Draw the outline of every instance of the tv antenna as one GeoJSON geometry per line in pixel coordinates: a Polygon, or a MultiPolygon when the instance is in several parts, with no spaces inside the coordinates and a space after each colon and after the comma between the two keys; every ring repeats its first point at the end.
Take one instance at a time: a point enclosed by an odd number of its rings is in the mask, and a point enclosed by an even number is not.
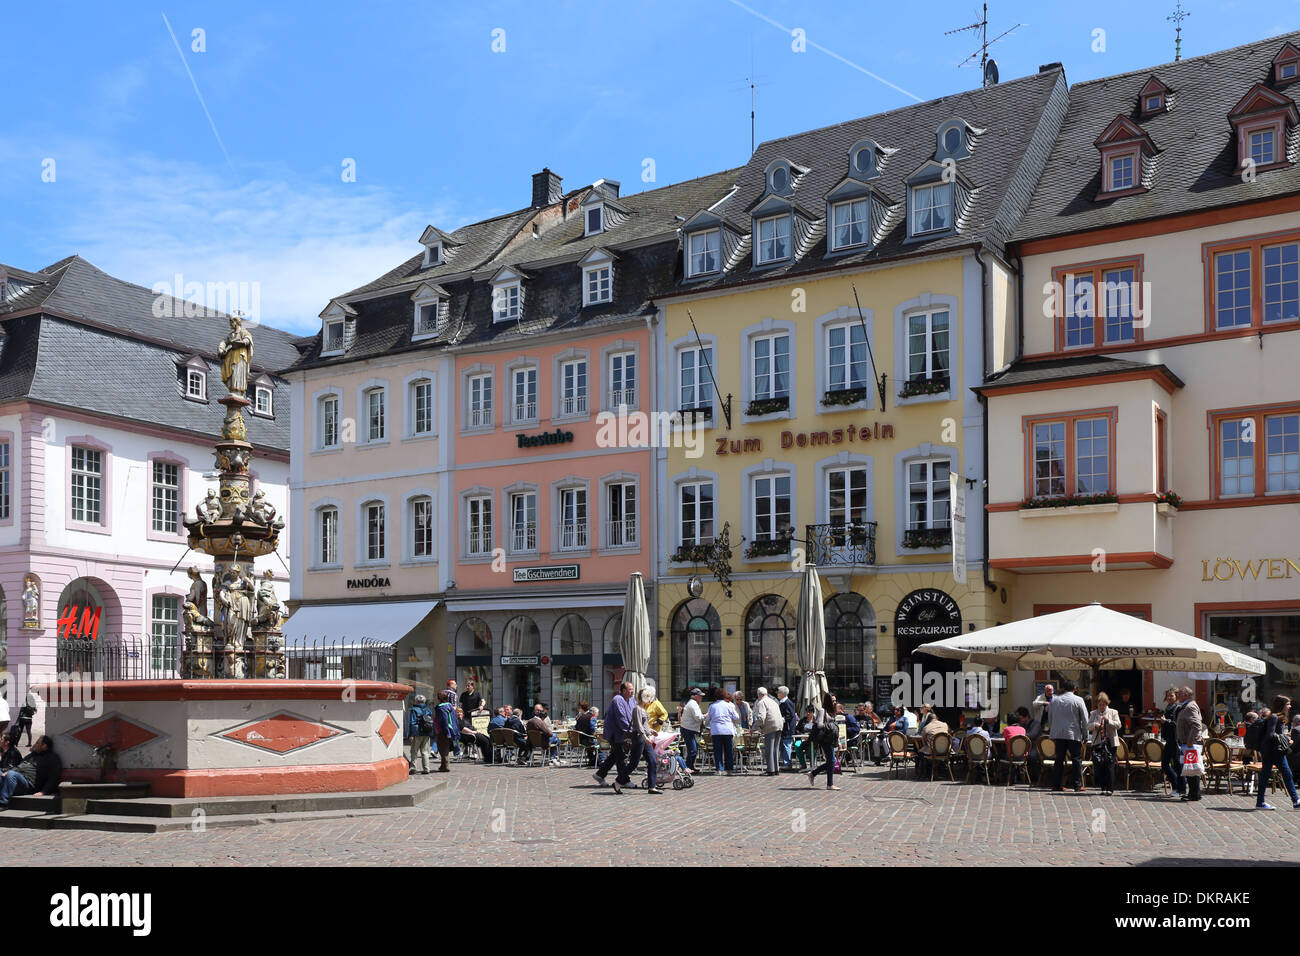
{"type": "Polygon", "coordinates": [[[991,60],[988,55],[988,48],[1026,24],[1018,23],[990,40],[987,36],[987,2],[982,7],[982,15],[980,20],[972,24],[944,32],[946,36],[969,31],[979,31],[980,41],[979,48],[958,65],[959,68],[974,65],[973,61],[978,57],[982,76],[982,86],[987,87],[998,83],[998,69],[995,61],[991,60]]]}
{"type": "Polygon", "coordinates": [[[1181,0],[1176,0],[1176,8],[1174,12],[1166,17],[1167,20],[1176,24],[1175,62],[1181,59],[1181,22],[1192,14],[1188,11],[1181,10],[1181,0]]]}

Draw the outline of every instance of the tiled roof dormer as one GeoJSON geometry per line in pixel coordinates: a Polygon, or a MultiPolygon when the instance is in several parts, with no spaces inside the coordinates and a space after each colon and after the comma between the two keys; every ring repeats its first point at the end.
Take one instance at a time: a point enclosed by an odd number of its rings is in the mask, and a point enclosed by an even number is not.
{"type": "Polygon", "coordinates": [[[629,208],[619,202],[619,193],[620,185],[617,181],[601,179],[594,184],[579,204],[583,215],[583,237],[596,235],[609,231],[626,221],[630,214],[629,208]]]}
{"type": "Polygon", "coordinates": [[[1290,164],[1289,136],[1300,120],[1295,102],[1288,96],[1257,82],[1237,103],[1228,116],[1236,134],[1238,150],[1236,171],[1242,173],[1250,164],[1253,173],[1290,164]]]}
{"type": "Polygon", "coordinates": [[[728,226],[719,215],[711,210],[701,210],[681,225],[683,261],[683,275],[688,280],[717,274],[725,269],[730,269],[748,246],[748,238],[728,226]]]}
{"type": "Polygon", "coordinates": [[[321,346],[320,355],[324,357],[344,355],[355,339],[356,333],[356,309],[339,299],[333,299],[320,314],[322,321],[321,346]]]}
{"type": "Polygon", "coordinates": [[[951,163],[928,159],[907,178],[908,202],[907,227],[908,241],[919,241],[952,234],[957,231],[968,209],[975,191],[972,183],[959,171],[954,173],[951,163]]]}
{"type": "Polygon", "coordinates": [[[953,118],[943,123],[936,132],[936,145],[935,160],[941,162],[950,159],[956,161],[969,158],[972,154],[977,138],[984,131],[976,129],[960,118],[953,118]]]}
{"type": "Polygon", "coordinates": [[[460,243],[450,235],[429,224],[421,235],[420,242],[425,248],[422,266],[427,268],[441,265],[454,259],[460,243]]]}
{"type": "Polygon", "coordinates": [[[412,341],[421,341],[435,337],[445,328],[448,312],[449,294],[442,286],[427,281],[420,284],[411,297],[413,309],[412,341]]]}
{"type": "Polygon", "coordinates": [[[522,270],[511,266],[504,266],[496,272],[489,281],[492,291],[492,312],[493,322],[518,321],[523,317],[525,292],[524,285],[525,275],[522,270]]]}
{"type": "Polygon", "coordinates": [[[1171,95],[1172,91],[1153,74],[1147,80],[1139,92],[1137,108],[1138,118],[1143,120],[1167,111],[1172,107],[1171,95]]]}
{"type": "Polygon", "coordinates": [[[1132,120],[1119,114],[1093,143],[1101,153],[1101,182],[1096,198],[1105,200],[1142,192],[1149,188],[1152,161],[1159,151],[1152,138],[1132,120]]]}
{"type": "Polygon", "coordinates": [[[1287,40],[1272,60],[1272,73],[1271,80],[1274,88],[1281,88],[1289,85],[1300,78],[1300,48],[1287,40]]]}

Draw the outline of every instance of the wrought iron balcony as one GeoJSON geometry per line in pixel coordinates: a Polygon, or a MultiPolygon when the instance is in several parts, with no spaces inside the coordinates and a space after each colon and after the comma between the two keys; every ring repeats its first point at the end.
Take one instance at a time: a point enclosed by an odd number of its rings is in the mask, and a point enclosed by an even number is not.
{"type": "Polygon", "coordinates": [[[855,523],[834,523],[806,525],[807,561],[820,566],[870,566],[876,564],[876,522],[859,522],[855,523]]]}

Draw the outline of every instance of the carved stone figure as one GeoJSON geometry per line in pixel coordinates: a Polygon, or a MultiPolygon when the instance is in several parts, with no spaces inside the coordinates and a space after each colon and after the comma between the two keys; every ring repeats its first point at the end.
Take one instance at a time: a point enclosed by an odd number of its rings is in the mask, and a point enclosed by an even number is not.
{"type": "Polygon", "coordinates": [[[273,505],[267,500],[264,490],[258,490],[253,496],[249,511],[254,520],[263,525],[270,526],[274,520],[277,512],[273,505]]]}
{"type": "Polygon", "coordinates": [[[216,491],[209,489],[204,499],[196,505],[195,511],[201,523],[210,523],[219,520],[222,516],[222,509],[219,497],[216,491]]]}
{"type": "Polygon", "coordinates": [[[241,649],[249,635],[254,616],[252,582],[244,574],[240,565],[234,564],[223,574],[217,597],[221,611],[221,633],[228,646],[233,645],[241,649]]]}
{"type": "Polygon", "coordinates": [[[230,322],[231,333],[219,345],[219,355],[222,359],[222,380],[232,394],[243,395],[247,389],[249,372],[253,350],[253,341],[250,333],[243,328],[240,315],[231,315],[230,322]]]}
{"type": "Polygon", "coordinates": [[[39,588],[34,578],[28,577],[25,582],[22,598],[24,617],[23,626],[27,628],[39,628],[39,609],[40,597],[39,588]]]}
{"type": "Polygon", "coordinates": [[[273,584],[275,574],[269,569],[263,574],[263,582],[259,587],[257,593],[257,613],[256,622],[273,629],[279,629],[288,609],[280,603],[273,584]]]}
{"type": "Polygon", "coordinates": [[[212,627],[212,622],[193,602],[186,600],[184,608],[185,633],[194,633],[201,630],[206,631],[212,627]]]}
{"type": "Polygon", "coordinates": [[[208,612],[208,584],[203,580],[197,567],[191,566],[187,569],[187,574],[191,581],[190,587],[186,599],[186,604],[195,606],[201,615],[206,616],[208,612]]]}

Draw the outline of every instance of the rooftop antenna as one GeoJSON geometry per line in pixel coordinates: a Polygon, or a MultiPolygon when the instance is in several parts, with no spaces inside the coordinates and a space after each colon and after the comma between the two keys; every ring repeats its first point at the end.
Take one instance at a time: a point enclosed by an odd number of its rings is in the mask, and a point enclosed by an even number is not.
{"type": "Polygon", "coordinates": [[[990,41],[987,36],[987,3],[983,3],[981,20],[971,24],[945,32],[945,36],[973,30],[979,31],[980,41],[979,48],[958,65],[959,68],[974,65],[973,61],[978,57],[982,78],[982,86],[987,87],[995,84],[999,78],[996,63],[991,61],[988,55],[988,48],[1026,24],[1018,23],[1003,32],[990,41]]]}
{"type": "Polygon", "coordinates": [[[1167,20],[1176,24],[1175,62],[1181,59],[1181,22],[1192,14],[1188,11],[1181,10],[1181,0],[1176,0],[1176,8],[1174,12],[1166,17],[1167,20]]]}

